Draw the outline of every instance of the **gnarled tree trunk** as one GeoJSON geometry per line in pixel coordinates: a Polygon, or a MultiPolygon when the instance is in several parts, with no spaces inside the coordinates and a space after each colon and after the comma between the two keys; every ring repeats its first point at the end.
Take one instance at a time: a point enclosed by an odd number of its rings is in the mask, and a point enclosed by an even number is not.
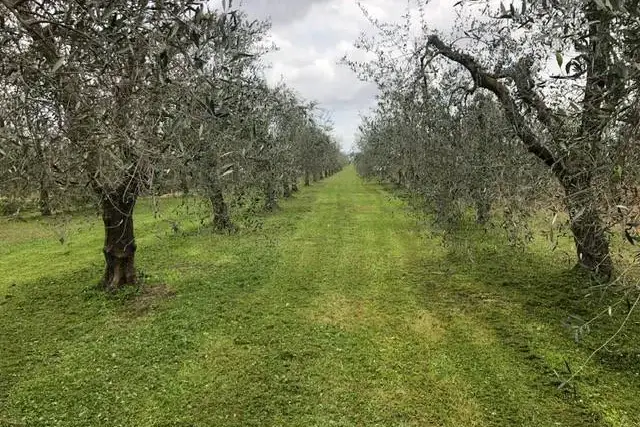
{"type": "Polygon", "coordinates": [[[283,197],[286,198],[290,198],[292,193],[291,187],[290,186],[288,182],[285,182],[283,186],[283,197]]]}
{"type": "Polygon", "coordinates": [[[228,207],[224,199],[223,191],[222,190],[219,179],[217,170],[214,166],[209,173],[208,192],[212,208],[212,220],[214,227],[217,231],[233,230],[234,227],[229,215],[228,207]]]}
{"type": "Polygon", "coordinates": [[[106,265],[102,284],[105,289],[113,291],[118,289],[127,284],[135,284],[137,279],[134,259],[136,250],[133,222],[133,213],[137,196],[129,192],[123,187],[112,193],[103,196],[101,204],[105,235],[104,247],[103,251],[106,265]]]}
{"type": "Polygon", "coordinates": [[[220,231],[229,230],[233,230],[234,226],[230,219],[226,202],[225,202],[223,194],[219,187],[212,192],[209,197],[212,206],[213,220],[213,224],[216,230],[220,231]]]}
{"type": "Polygon", "coordinates": [[[40,187],[39,202],[39,206],[40,212],[42,216],[52,216],[52,211],[50,197],[46,182],[45,180],[41,180],[40,187]]]}
{"type": "Polygon", "coordinates": [[[490,196],[485,188],[475,187],[477,188],[472,188],[472,196],[475,203],[476,219],[476,223],[482,225],[487,224],[490,218],[491,209],[491,205],[492,205],[490,196]]]}
{"type": "Polygon", "coordinates": [[[271,212],[277,209],[277,193],[276,188],[272,181],[267,183],[265,191],[265,211],[271,212]]]}
{"type": "Polygon", "coordinates": [[[212,153],[206,161],[201,167],[204,174],[206,188],[205,190],[211,204],[212,212],[212,221],[214,228],[218,231],[232,231],[234,227],[229,215],[229,211],[224,196],[218,169],[217,155],[212,153]]]}
{"type": "Polygon", "coordinates": [[[579,264],[591,271],[597,276],[604,279],[609,279],[613,273],[613,264],[610,254],[609,241],[605,233],[606,229],[598,211],[598,204],[589,179],[584,178],[580,179],[576,178],[571,180],[564,185],[567,209],[570,217],[570,227],[574,238],[579,264]]]}
{"type": "Polygon", "coordinates": [[[50,181],[51,181],[43,148],[40,141],[36,141],[35,147],[38,164],[40,168],[39,187],[39,209],[42,216],[52,216],[52,211],[49,190],[50,181]]]}
{"type": "Polygon", "coordinates": [[[188,195],[190,191],[188,179],[183,175],[181,175],[180,178],[180,189],[183,195],[188,195]]]}
{"type": "Polygon", "coordinates": [[[482,199],[484,200],[476,200],[476,220],[477,224],[483,225],[487,224],[490,218],[491,204],[489,201],[482,199]]]}

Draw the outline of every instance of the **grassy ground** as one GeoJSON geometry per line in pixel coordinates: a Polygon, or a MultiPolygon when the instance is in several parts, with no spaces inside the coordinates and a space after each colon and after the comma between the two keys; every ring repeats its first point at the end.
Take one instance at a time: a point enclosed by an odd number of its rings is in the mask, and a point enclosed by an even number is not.
{"type": "Polygon", "coordinates": [[[607,304],[607,297],[584,294],[585,282],[570,272],[562,248],[551,254],[541,241],[526,251],[513,251],[492,232],[471,231],[461,237],[457,250],[446,247],[400,201],[375,184],[363,183],[350,168],[286,201],[281,212],[260,220],[261,226],[227,237],[198,230],[199,210],[188,212],[173,200],[160,201],[164,217],[156,218],[147,202],[141,203],[136,214],[140,267],[146,273],[147,289],[107,296],[93,288],[101,272],[101,231],[97,217],[59,218],[49,221],[0,221],[0,426],[377,426],[640,426],[640,363],[636,315],[625,332],[593,360],[571,386],[559,391],[556,386],[590,354],[624,318],[625,307],[615,308],[586,339],[576,344],[564,323],[570,314],[587,318],[607,304]]]}

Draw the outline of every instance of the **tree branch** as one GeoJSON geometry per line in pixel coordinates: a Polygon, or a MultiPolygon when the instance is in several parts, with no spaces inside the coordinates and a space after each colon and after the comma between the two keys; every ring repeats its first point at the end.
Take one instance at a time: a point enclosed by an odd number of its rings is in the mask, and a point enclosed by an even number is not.
{"type": "Polygon", "coordinates": [[[16,8],[21,2],[17,0],[14,4],[8,0],[0,0],[0,3],[3,4],[16,19],[35,41],[41,43],[41,52],[50,64],[54,64],[58,61],[59,57],[54,45],[52,45],[50,39],[43,34],[41,25],[31,22],[20,13],[16,8]]]}
{"type": "Polygon", "coordinates": [[[545,103],[541,96],[533,90],[534,83],[531,77],[531,70],[532,62],[530,58],[526,57],[519,60],[514,69],[508,76],[514,81],[517,89],[517,94],[521,99],[535,110],[539,121],[543,124],[555,135],[556,128],[551,110],[545,103]]]}
{"type": "MultiPolygon", "coordinates": [[[[527,124],[508,88],[493,75],[485,71],[479,63],[471,56],[465,53],[459,52],[447,45],[436,35],[429,35],[427,44],[437,49],[438,53],[466,68],[469,72],[477,86],[491,91],[498,99],[508,120],[528,151],[540,159],[561,179],[566,178],[567,172],[562,160],[557,160],[552,152],[541,142],[539,138],[527,124]]],[[[544,123],[551,119],[544,115],[540,117],[542,111],[538,111],[542,104],[537,103],[538,118],[544,123]]]]}

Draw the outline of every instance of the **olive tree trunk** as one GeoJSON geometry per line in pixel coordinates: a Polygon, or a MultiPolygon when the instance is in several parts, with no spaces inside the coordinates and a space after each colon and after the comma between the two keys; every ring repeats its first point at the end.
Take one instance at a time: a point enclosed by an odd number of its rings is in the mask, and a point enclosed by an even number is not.
{"type": "Polygon", "coordinates": [[[292,190],[291,187],[287,181],[285,181],[283,187],[283,197],[286,198],[290,198],[292,194],[292,190]]]}
{"type": "Polygon", "coordinates": [[[228,207],[224,199],[221,189],[218,187],[210,193],[209,199],[212,206],[212,219],[214,227],[217,231],[232,230],[234,227],[229,215],[228,207]]]}
{"type": "Polygon", "coordinates": [[[202,171],[205,175],[204,180],[206,188],[205,189],[207,196],[211,204],[212,212],[212,223],[216,231],[230,231],[235,228],[230,218],[227,204],[224,198],[223,188],[220,179],[218,168],[217,153],[210,153],[206,161],[202,166],[202,171]]]}
{"type": "Polygon", "coordinates": [[[278,205],[277,204],[277,192],[276,187],[271,179],[267,184],[265,191],[265,211],[272,212],[277,209],[278,205]]]}
{"type": "Polygon", "coordinates": [[[101,203],[105,237],[103,251],[105,259],[105,270],[102,283],[105,289],[113,291],[118,289],[125,285],[136,283],[135,255],[136,249],[133,221],[133,213],[137,196],[122,189],[104,196],[101,203]]]}
{"type": "Polygon", "coordinates": [[[37,141],[35,145],[36,154],[39,168],[40,168],[39,185],[39,209],[42,216],[51,216],[52,214],[51,202],[50,198],[49,187],[51,180],[43,148],[40,141],[37,141]]]}
{"type": "Polygon", "coordinates": [[[214,228],[218,231],[233,230],[234,226],[230,218],[228,207],[226,203],[218,175],[217,169],[214,167],[209,171],[208,187],[207,189],[212,209],[212,221],[214,228]]]}
{"type": "Polygon", "coordinates": [[[487,224],[490,218],[491,204],[489,201],[482,199],[484,200],[476,200],[476,222],[481,225],[487,224]]]}
{"type": "Polygon", "coordinates": [[[594,273],[600,278],[609,279],[613,273],[613,263],[610,254],[609,241],[606,234],[606,227],[598,211],[598,204],[590,181],[577,179],[567,183],[564,187],[566,198],[566,204],[570,220],[570,226],[574,239],[579,264],[594,273]]]}
{"type": "Polygon", "coordinates": [[[52,214],[50,195],[48,190],[46,181],[43,179],[40,183],[39,205],[39,209],[42,216],[51,216],[52,214]]]}

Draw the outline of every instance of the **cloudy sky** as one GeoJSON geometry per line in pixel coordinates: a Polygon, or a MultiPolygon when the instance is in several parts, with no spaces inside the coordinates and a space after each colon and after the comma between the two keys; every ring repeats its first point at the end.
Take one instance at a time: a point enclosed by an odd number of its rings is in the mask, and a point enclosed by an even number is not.
{"type": "MultiPolygon", "coordinates": [[[[353,44],[363,31],[370,33],[373,29],[354,0],[242,0],[242,8],[253,18],[272,19],[272,39],[280,50],[269,54],[266,60],[271,66],[266,77],[273,83],[283,80],[302,95],[305,99],[318,101],[322,109],[326,110],[334,123],[335,135],[345,151],[351,150],[360,119],[360,115],[375,105],[376,86],[358,80],[348,67],[340,64],[340,59],[345,55],[352,57],[357,54],[353,44]]],[[[386,22],[399,21],[402,14],[406,12],[407,2],[395,0],[362,0],[363,4],[372,16],[386,22]]],[[[434,0],[429,3],[426,14],[430,23],[439,28],[447,28],[453,21],[453,0],[434,0]]]]}

